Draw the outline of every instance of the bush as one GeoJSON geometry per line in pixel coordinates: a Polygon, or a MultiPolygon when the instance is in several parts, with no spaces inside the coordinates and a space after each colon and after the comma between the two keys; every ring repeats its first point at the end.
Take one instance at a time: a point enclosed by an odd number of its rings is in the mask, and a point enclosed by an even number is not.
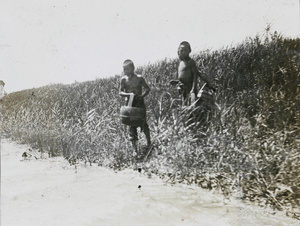
{"type": "MultiPolygon", "coordinates": [[[[239,191],[242,198],[258,201],[291,211],[295,217],[299,216],[294,210],[299,204],[299,193],[300,181],[299,177],[300,123],[300,69],[299,39],[285,38],[275,32],[274,34],[267,33],[264,38],[249,38],[239,45],[215,51],[203,51],[193,56],[200,70],[217,88],[214,98],[216,105],[210,110],[201,106],[181,108],[177,90],[169,85],[169,81],[175,78],[178,60],[166,59],[138,68],[137,71],[142,74],[150,85],[152,90],[146,99],[147,113],[153,141],[155,147],[149,160],[144,165],[145,170],[168,178],[169,182],[180,182],[195,183],[206,188],[219,188],[226,195],[231,195],[233,191],[239,191]],[[201,114],[203,121],[194,119],[201,114]]],[[[74,165],[80,159],[89,164],[96,164],[117,169],[135,166],[136,160],[132,153],[130,143],[127,139],[127,127],[120,123],[119,111],[123,101],[118,95],[120,75],[110,78],[69,85],[53,84],[44,87],[12,93],[3,98],[2,105],[3,124],[2,129],[14,139],[30,145],[52,156],[63,155],[74,165]]],[[[141,143],[145,138],[141,137],[141,143]]]]}

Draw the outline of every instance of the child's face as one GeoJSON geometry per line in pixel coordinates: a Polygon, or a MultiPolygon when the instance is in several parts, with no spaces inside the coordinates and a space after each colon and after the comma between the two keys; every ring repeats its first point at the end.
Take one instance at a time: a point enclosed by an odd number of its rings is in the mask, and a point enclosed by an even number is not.
{"type": "Polygon", "coordinates": [[[127,65],[123,66],[123,71],[125,75],[132,75],[134,72],[134,67],[131,65],[127,65]]]}
{"type": "Polygon", "coordinates": [[[190,52],[190,50],[188,46],[184,45],[180,45],[178,49],[178,52],[177,52],[180,59],[182,60],[188,57],[190,52]]]}

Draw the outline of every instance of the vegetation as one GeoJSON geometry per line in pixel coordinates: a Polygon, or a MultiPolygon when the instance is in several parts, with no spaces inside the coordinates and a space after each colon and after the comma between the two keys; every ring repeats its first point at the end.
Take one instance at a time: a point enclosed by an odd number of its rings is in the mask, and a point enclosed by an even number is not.
{"type": "MultiPolygon", "coordinates": [[[[199,115],[199,108],[191,107],[181,108],[177,90],[169,85],[169,81],[175,78],[178,63],[176,59],[165,59],[136,69],[146,78],[152,89],[146,99],[148,119],[155,148],[147,161],[142,163],[143,170],[150,176],[155,173],[172,183],[180,182],[196,184],[204,188],[219,189],[227,196],[236,195],[244,199],[254,200],[263,205],[269,205],[285,211],[292,216],[299,218],[300,182],[299,172],[300,166],[300,40],[283,37],[276,33],[267,33],[262,37],[249,38],[239,45],[215,51],[203,51],[193,56],[199,68],[217,88],[215,95],[216,106],[210,111],[204,108],[200,109],[203,118],[210,120],[193,120],[192,114],[199,115]]],[[[89,164],[96,164],[118,170],[130,167],[136,169],[138,160],[133,156],[131,145],[127,138],[127,127],[120,123],[119,110],[124,101],[118,96],[119,76],[69,85],[54,84],[36,89],[25,90],[7,95],[2,101],[2,128],[11,138],[28,144],[42,152],[47,153],[51,156],[63,155],[73,165],[82,160],[89,164]]],[[[140,143],[145,142],[144,138],[140,136],[140,143]]]]}

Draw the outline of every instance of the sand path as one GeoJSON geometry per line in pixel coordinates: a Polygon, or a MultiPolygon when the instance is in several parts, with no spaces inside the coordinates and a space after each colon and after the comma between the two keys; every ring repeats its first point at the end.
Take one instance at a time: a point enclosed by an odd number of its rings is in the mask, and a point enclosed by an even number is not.
{"type": "Polygon", "coordinates": [[[156,177],[149,179],[142,173],[131,170],[127,170],[117,173],[111,170],[95,166],[87,166],[79,165],[76,173],[74,166],[70,166],[68,162],[62,158],[22,160],[21,154],[29,148],[25,145],[19,145],[6,139],[2,139],[1,144],[1,226],[55,226],[122,225],[164,225],[244,225],[299,225],[299,221],[287,217],[281,212],[272,215],[269,210],[246,204],[238,200],[232,200],[225,205],[223,197],[215,192],[204,190],[195,186],[177,185],[171,185],[156,177]]]}

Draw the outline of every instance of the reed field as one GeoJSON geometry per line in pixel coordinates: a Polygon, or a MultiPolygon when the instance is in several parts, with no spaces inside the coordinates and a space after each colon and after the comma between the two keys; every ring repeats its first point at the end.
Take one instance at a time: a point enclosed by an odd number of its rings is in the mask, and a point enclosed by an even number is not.
{"type": "MultiPolygon", "coordinates": [[[[220,190],[227,198],[233,196],[257,202],[260,206],[270,206],[285,211],[290,216],[300,219],[300,59],[300,38],[287,38],[277,33],[266,32],[262,37],[248,38],[238,45],[213,51],[208,50],[197,53],[192,56],[202,74],[206,76],[217,89],[214,93],[215,104],[204,106],[181,107],[178,91],[168,83],[175,78],[179,59],[164,59],[135,69],[143,75],[151,88],[151,92],[145,99],[147,107],[147,116],[154,148],[145,162],[134,155],[128,137],[128,127],[120,122],[120,109],[125,101],[118,95],[120,75],[109,78],[68,85],[54,84],[43,87],[11,93],[1,100],[2,116],[2,133],[14,140],[28,144],[42,156],[46,154],[50,156],[64,156],[74,167],[80,161],[118,170],[141,167],[150,178],[153,173],[172,183],[180,183],[196,184],[204,188],[220,190]]],[[[143,133],[139,133],[140,153],[146,153],[143,146],[146,142],[143,133]]],[[[203,85],[200,81],[199,88],[203,85]]]]}

